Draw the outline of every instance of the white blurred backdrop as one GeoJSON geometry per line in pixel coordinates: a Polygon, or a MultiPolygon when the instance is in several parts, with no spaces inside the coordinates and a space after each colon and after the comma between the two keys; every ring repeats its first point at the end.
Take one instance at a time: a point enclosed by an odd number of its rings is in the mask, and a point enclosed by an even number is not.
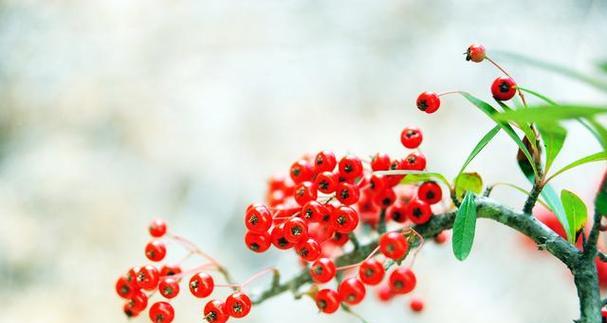
{"type": "MultiPolygon", "coordinates": [[[[607,3],[603,1],[437,1],[387,0],[365,1],[218,1],[162,0],[151,1],[1,0],[0,5],[0,282],[1,322],[126,322],[113,289],[116,277],[133,265],[145,262],[146,225],[153,216],[165,217],[173,230],[189,237],[229,266],[240,281],[259,269],[277,264],[287,277],[298,269],[292,255],[273,252],[255,256],[243,246],[242,211],[249,202],[262,199],[267,176],[285,171],[299,155],[324,149],[368,155],[379,151],[404,155],[398,138],[404,125],[419,125],[425,133],[424,149],[430,169],[453,177],[476,142],[493,124],[459,97],[445,97],[440,112],[430,116],[416,110],[414,101],[419,91],[467,90],[489,101],[489,84],[499,73],[489,65],[466,63],[462,54],[470,42],[483,42],[489,50],[508,50],[555,62],[592,74],[594,62],[607,58],[607,3]]],[[[371,322],[567,322],[578,314],[575,289],[563,265],[545,255],[522,248],[519,235],[505,227],[481,220],[472,254],[466,262],[455,261],[450,246],[427,245],[417,261],[418,287],[414,294],[426,300],[426,309],[420,316],[409,312],[406,296],[387,305],[368,300],[356,310],[371,322]]],[[[519,83],[562,101],[605,103],[606,97],[588,86],[515,62],[503,61],[519,83]]],[[[311,300],[295,301],[287,294],[254,308],[245,322],[353,322],[348,314],[319,315],[311,300]]],[[[515,146],[502,134],[468,167],[481,173],[487,183],[505,181],[527,186],[514,161],[515,146]]],[[[590,202],[602,168],[594,164],[563,175],[554,185],[570,188],[590,202]]],[[[571,133],[556,166],[599,149],[591,137],[575,124],[570,124],[571,133]]],[[[181,296],[175,303],[178,322],[200,322],[202,302],[181,296]]],[[[518,193],[496,188],[495,197],[518,208],[525,199],[518,193]]]]}

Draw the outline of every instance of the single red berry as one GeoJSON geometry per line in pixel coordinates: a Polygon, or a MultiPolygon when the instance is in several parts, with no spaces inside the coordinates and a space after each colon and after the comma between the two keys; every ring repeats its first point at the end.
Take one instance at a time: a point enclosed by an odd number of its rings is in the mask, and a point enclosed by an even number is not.
{"type": "Polygon", "coordinates": [[[281,191],[285,189],[286,183],[286,177],[280,174],[275,174],[268,179],[268,191],[272,192],[280,190],[281,191]]]}
{"type": "Polygon", "coordinates": [[[436,204],[442,200],[442,191],[440,186],[436,182],[430,181],[426,182],[419,186],[417,196],[423,201],[429,204],[436,204]]]}
{"type": "Polygon", "coordinates": [[[318,308],[321,312],[329,314],[333,313],[337,311],[340,305],[340,300],[339,295],[336,291],[329,289],[323,289],[318,291],[315,297],[315,301],[318,308]]]}
{"type": "Polygon", "coordinates": [[[337,232],[344,233],[349,233],[355,230],[358,225],[359,221],[359,217],[357,212],[353,208],[346,206],[340,206],[331,213],[331,225],[337,232]]]}
{"type": "Polygon", "coordinates": [[[191,277],[188,285],[192,295],[198,298],[204,298],[210,295],[213,291],[215,287],[213,277],[203,272],[199,272],[191,277]]]}
{"type": "Polygon", "coordinates": [[[338,179],[338,175],[334,173],[326,171],[321,173],[317,175],[314,181],[314,186],[316,186],[317,190],[325,194],[329,194],[334,192],[339,182],[338,179]]]}
{"type": "Polygon", "coordinates": [[[245,243],[249,249],[257,253],[261,253],[265,251],[270,247],[271,243],[271,239],[269,233],[267,232],[260,234],[248,231],[245,235],[245,243]]]}
{"type": "Polygon", "coordinates": [[[131,297],[134,293],[138,289],[134,282],[129,281],[127,277],[125,276],[120,276],[115,285],[115,288],[118,295],[123,298],[127,299],[131,297]]]}
{"type": "Polygon", "coordinates": [[[148,297],[141,290],[137,290],[132,296],[132,297],[128,299],[124,305],[123,310],[127,317],[135,317],[139,315],[143,311],[144,311],[147,306],[148,302],[148,297]]]}
{"type": "Polygon", "coordinates": [[[346,303],[351,305],[355,305],[360,303],[364,298],[366,293],[366,289],[363,283],[359,279],[354,277],[349,278],[345,279],[339,284],[338,289],[338,293],[341,300],[346,303]]]}
{"type": "Polygon", "coordinates": [[[372,157],[371,163],[371,167],[373,171],[376,171],[387,170],[390,168],[391,160],[388,154],[378,153],[372,157]]]}
{"type": "Polygon", "coordinates": [[[227,322],[229,318],[229,314],[227,312],[225,308],[225,303],[218,300],[211,300],[205,305],[203,313],[204,313],[204,318],[207,322],[212,323],[222,323],[227,322]]]}
{"type": "Polygon", "coordinates": [[[416,104],[418,109],[425,112],[429,114],[436,112],[440,106],[440,98],[436,93],[432,92],[423,92],[418,96],[416,104]]]}
{"type": "Polygon", "coordinates": [[[123,312],[129,319],[137,317],[141,312],[139,310],[139,312],[132,309],[132,306],[130,300],[128,300],[124,303],[123,308],[123,312]]]}
{"type": "Polygon", "coordinates": [[[371,259],[366,260],[360,265],[359,270],[359,274],[360,280],[364,283],[368,285],[376,285],[380,283],[383,279],[385,275],[385,269],[383,264],[372,257],[371,259]]]}
{"type": "Polygon", "coordinates": [[[448,237],[448,235],[446,231],[442,231],[434,237],[434,241],[438,244],[443,244],[447,241],[448,237]]]}
{"type": "Polygon", "coordinates": [[[385,233],[380,237],[379,244],[380,252],[385,256],[394,260],[399,260],[403,258],[406,254],[408,250],[408,243],[406,239],[402,233],[393,231],[385,233]]]}
{"type": "Polygon", "coordinates": [[[158,271],[155,267],[150,265],[145,266],[140,268],[136,275],[137,285],[141,288],[148,290],[154,290],[158,285],[160,275],[158,271]]]}
{"type": "Polygon", "coordinates": [[[422,133],[420,129],[416,127],[405,127],[401,133],[401,142],[403,146],[410,149],[414,149],[419,147],[423,139],[422,133]]]}
{"type": "Polygon", "coordinates": [[[284,225],[278,225],[273,228],[271,232],[271,242],[274,246],[278,248],[278,249],[285,250],[292,248],[294,244],[288,240],[287,240],[285,236],[284,225]]]}
{"type": "Polygon", "coordinates": [[[349,241],[349,237],[348,234],[339,232],[335,232],[332,237],[331,240],[332,243],[337,246],[343,246],[349,241]]]}
{"type": "Polygon", "coordinates": [[[429,221],[432,215],[432,211],[429,204],[421,200],[417,199],[413,199],[408,203],[406,211],[407,211],[407,216],[413,223],[418,224],[423,224],[429,221]]]}
{"type": "Polygon", "coordinates": [[[396,201],[388,210],[387,216],[395,221],[399,223],[403,223],[406,222],[407,218],[407,204],[401,201],[396,201]]]}
{"type": "Polygon", "coordinates": [[[411,292],[415,288],[416,284],[416,278],[414,273],[408,268],[400,267],[392,272],[389,278],[389,285],[392,292],[396,294],[405,294],[411,292]]]}
{"type": "Polygon", "coordinates": [[[292,180],[296,183],[300,183],[304,181],[309,181],[313,176],[313,172],[312,167],[308,161],[301,159],[303,160],[299,160],[292,164],[290,171],[290,176],[292,180]]]}
{"type": "Polygon", "coordinates": [[[297,217],[293,217],[288,220],[284,225],[284,236],[289,242],[296,243],[305,239],[307,239],[308,235],[308,231],[306,222],[302,219],[297,217]]]}
{"type": "Polygon", "coordinates": [[[383,209],[390,207],[396,200],[396,196],[394,190],[391,188],[384,188],[382,191],[375,195],[374,199],[374,203],[378,206],[383,209]]]}
{"type": "Polygon", "coordinates": [[[173,321],[174,317],[174,311],[173,306],[166,302],[155,302],[150,308],[149,312],[149,316],[152,322],[157,323],[169,323],[173,321]]]}
{"type": "Polygon", "coordinates": [[[510,100],[516,93],[516,84],[512,78],[508,77],[498,77],[493,83],[491,87],[491,91],[493,96],[496,100],[505,101],[510,100]]]}
{"type": "Polygon", "coordinates": [[[127,273],[126,277],[128,282],[129,282],[138,289],[141,288],[138,284],[138,274],[141,269],[141,267],[131,267],[127,273]]]}
{"type": "Polygon", "coordinates": [[[168,299],[174,298],[174,297],[178,295],[180,289],[177,280],[176,280],[172,278],[165,278],[160,280],[159,286],[158,288],[161,295],[168,299]]]}
{"type": "Polygon", "coordinates": [[[250,299],[246,294],[240,292],[236,292],[227,297],[225,304],[225,308],[228,315],[235,318],[240,318],[244,317],[249,314],[252,306],[252,303],[250,299]]]}
{"type": "Polygon", "coordinates": [[[601,311],[602,323],[606,323],[607,321],[607,310],[606,308],[602,308],[601,311]]]}
{"type": "MultiPolygon", "coordinates": [[[[406,176],[403,175],[387,175],[383,176],[385,186],[386,187],[384,188],[393,187],[399,184],[401,180],[406,176]]],[[[398,159],[394,159],[391,163],[389,169],[392,170],[405,170],[403,161],[398,159]]]]}
{"type": "Polygon", "coordinates": [[[272,215],[270,211],[265,205],[259,205],[251,208],[248,208],[245,214],[245,224],[247,229],[252,232],[258,233],[262,233],[268,231],[272,224],[272,215]]]}
{"type": "Polygon", "coordinates": [[[337,186],[336,193],[336,197],[342,204],[347,205],[351,205],[355,203],[359,200],[359,195],[360,195],[358,186],[346,182],[342,182],[337,186]]]}
{"type": "Polygon", "coordinates": [[[170,265],[166,264],[161,267],[160,274],[161,277],[171,276],[176,275],[181,273],[182,271],[181,267],[178,265],[170,265]]]}
{"type": "Polygon", "coordinates": [[[317,190],[315,186],[309,181],[305,181],[300,183],[296,185],[294,193],[294,198],[297,203],[302,206],[308,202],[312,200],[316,200],[317,196],[317,190]]]}
{"type": "Polygon", "coordinates": [[[411,299],[409,305],[412,311],[415,312],[422,312],[424,308],[424,302],[420,299],[416,298],[412,298],[414,299],[411,299]]]}
{"type": "Polygon", "coordinates": [[[148,259],[154,262],[158,262],[163,260],[166,255],[166,247],[165,245],[162,241],[158,240],[152,240],[146,245],[145,250],[145,254],[148,259]]]}
{"type": "Polygon", "coordinates": [[[150,224],[148,229],[151,236],[154,237],[158,238],[162,237],[166,233],[167,229],[166,223],[161,219],[154,219],[150,224]]]}
{"type": "Polygon", "coordinates": [[[324,205],[319,202],[315,201],[309,201],[302,207],[301,212],[301,217],[308,222],[313,223],[321,222],[322,218],[326,215],[330,213],[324,205]]]}
{"type": "Polygon", "coordinates": [[[355,179],[361,176],[363,172],[363,168],[361,160],[357,157],[353,156],[344,156],[339,162],[339,172],[340,176],[342,176],[346,179],[355,179]]]}
{"type": "Polygon", "coordinates": [[[426,167],[426,159],[424,155],[422,153],[418,152],[414,152],[410,154],[402,161],[402,165],[403,169],[408,170],[412,170],[423,171],[426,167]]]}
{"type": "Polygon", "coordinates": [[[319,243],[315,239],[309,239],[302,241],[296,245],[295,249],[297,254],[304,260],[308,262],[312,262],[319,258],[321,254],[321,248],[319,243]]]}
{"type": "Polygon", "coordinates": [[[313,281],[317,283],[327,283],[335,277],[336,273],[336,267],[334,263],[331,259],[327,258],[319,258],[312,264],[309,270],[311,276],[313,281]]]}
{"type": "Polygon", "coordinates": [[[373,174],[370,178],[368,187],[370,192],[375,193],[381,192],[385,187],[385,184],[384,179],[382,176],[373,174]]]}
{"type": "Polygon", "coordinates": [[[336,158],[333,152],[329,151],[320,151],[316,156],[314,162],[314,169],[315,173],[319,173],[327,171],[333,171],[337,163],[336,158]]]}
{"type": "Polygon", "coordinates": [[[485,58],[486,56],[486,51],[484,46],[480,44],[471,44],[468,48],[466,52],[466,61],[472,61],[478,63],[482,62],[485,58]]]}
{"type": "Polygon", "coordinates": [[[387,302],[391,300],[395,295],[391,290],[389,286],[387,285],[382,285],[377,291],[377,297],[383,302],[387,302]]]}

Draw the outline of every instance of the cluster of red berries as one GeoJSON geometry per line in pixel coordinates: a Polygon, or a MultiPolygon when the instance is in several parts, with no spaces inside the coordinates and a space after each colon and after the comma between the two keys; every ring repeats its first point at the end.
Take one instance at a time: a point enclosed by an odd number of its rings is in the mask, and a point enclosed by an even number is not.
{"type": "MultiPolygon", "coordinates": [[[[126,274],[118,278],[115,286],[117,294],[126,301],[122,309],[128,317],[136,317],[148,307],[148,301],[157,291],[165,300],[154,302],[149,308],[148,314],[151,321],[155,323],[171,323],[175,316],[175,311],[170,301],[180,293],[180,281],[186,276],[191,275],[188,284],[190,292],[195,298],[204,298],[209,297],[217,286],[214,281],[213,277],[203,270],[208,269],[216,269],[216,264],[209,263],[187,271],[183,271],[180,265],[165,264],[161,265],[145,265],[130,268],[126,274]]],[[[237,318],[242,318],[250,312],[252,303],[247,295],[239,291],[235,291],[224,301],[214,299],[207,302],[203,309],[204,318],[207,322],[214,323],[226,322],[230,317],[237,318]]],[[[153,239],[145,246],[145,255],[151,262],[158,263],[166,257],[166,247],[163,238],[168,236],[166,223],[158,219],[151,222],[149,232],[153,239]]],[[[169,236],[179,242],[186,242],[186,247],[192,244],[182,238],[174,236],[169,236]]],[[[190,249],[191,254],[196,253],[196,249],[190,249]]]]}

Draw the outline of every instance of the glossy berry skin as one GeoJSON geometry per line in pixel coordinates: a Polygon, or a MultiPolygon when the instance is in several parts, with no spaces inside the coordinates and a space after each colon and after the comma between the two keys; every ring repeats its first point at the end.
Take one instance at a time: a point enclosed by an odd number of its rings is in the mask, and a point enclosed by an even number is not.
{"type": "Polygon", "coordinates": [[[303,160],[299,160],[292,164],[290,171],[290,176],[294,183],[300,183],[304,181],[309,181],[313,176],[313,172],[312,167],[307,161],[303,160]]]}
{"type": "Polygon", "coordinates": [[[145,254],[147,258],[151,261],[156,262],[162,261],[166,255],[166,247],[165,245],[162,241],[158,240],[153,240],[148,243],[145,248],[145,254]]]}
{"type": "Polygon", "coordinates": [[[411,292],[415,288],[416,284],[416,278],[414,273],[408,268],[400,267],[392,272],[389,278],[389,285],[392,292],[396,294],[405,294],[411,292]]]}
{"type": "Polygon", "coordinates": [[[337,185],[336,192],[336,197],[342,204],[347,205],[351,205],[358,202],[360,194],[359,189],[356,185],[345,182],[343,182],[337,185]]]}
{"type": "Polygon", "coordinates": [[[387,170],[390,168],[391,160],[388,154],[378,153],[372,157],[371,163],[371,167],[373,171],[376,171],[387,170]]]}
{"type": "Polygon", "coordinates": [[[161,267],[160,274],[161,277],[171,276],[176,275],[181,273],[182,271],[181,267],[178,265],[170,265],[166,264],[161,267]]]}
{"type": "Polygon", "coordinates": [[[413,199],[408,203],[406,211],[408,217],[413,223],[418,224],[423,224],[429,221],[432,215],[432,211],[429,204],[421,200],[417,199],[413,199]]]}
{"type": "Polygon", "coordinates": [[[208,296],[213,292],[215,286],[212,276],[202,272],[201,272],[194,275],[190,278],[188,286],[190,291],[192,295],[198,298],[204,298],[208,296]]]}
{"type": "Polygon", "coordinates": [[[334,173],[330,172],[322,172],[316,176],[314,181],[314,185],[317,189],[319,191],[325,194],[329,194],[335,192],[336,188],[339,183],[338,175],[334,173]]]}
{"type": "Polygon", "coordinates": [[[118,295],[123,298],[128,299],[135,293],[138,288],[137,287],[133,282],[129,281],[127,277],[123,276],[120,276],[115,285],[115,288],[118,295]]]}
{"type": "Polygon", "coordinates": [[[442,191],[440,186],[436,182],[430,181],[426,182],[419,186],[417,196],[423,201],[429,204],[436,204],[442,200],[442,191]]]}
{"type": "Polygon", "coordinates": [[[159,286],[158,288],[161,295],[168,299],[171,299],[177,296],[180,290],[178,282],[175,279],[171,278],[165,278],[161,280],[160,281],[159,286]]]}
{"type": "Polygon", "coordinates": [[[271,232],[271,243],[277,248],[282,250],[286,250],[291,248],[295,245],[293,243],[286,239],[284,229],[284,225],[280,225],[274,227],[271,232]]]}
{"type": "Polygon", "coordinates": [[[516,93],[516,84],[512,78],[506,77],[498,77],[493,83],[491,87],[491,91],[493,96],[496,100],[505,101],[510,100],[516,93]]]}
{"type": "Polygon", "coordinates": [[[252,232],[248,231],[245,235],[245,243],[249,249],[257,253],[261,253],[267,251],[271,245],[270,235],[266,232],[259,234],[252,232]]]}
{"type": "Polygon", "coordinates": [[[379,249],[382,254],[388,258],[395,260],[400,260],[405,256],[409,246],[407,240],[401,232],[395,232],[393,231],[385,233],[380,237],[379,244],[379,249]]]}
{"type": "Polygon", "coordinates": [[[417,298],[413,298],[412,300],[411,298],[409,305],[411,310],[418,313],[423,311],[424,307],[424,302],[421,300],[417,298]]]}
{"type": "Polygon", "coordinates": [[[377,291],[377,297],[383,302],[387,302],[394,298],[395,294],[393,293],[388,285],[382,285],[377,291]]]}
{"type": "Polygon", "coordinates": [[[360,303],[364,298],[366,293],[366,289],[363,283],[359,279],[354,277],[349,278],[345,279],[339,284],[338,289],[338,293],[341,300],[346,303],[351,305],[355,305],[360,303]]]}
{"type": "Polygon", "coordinates": [[[252,306],[252,303],[250,299],[246,294],[240,292],[236,292],[227,297],[225,304],[225,310],[229,316],[236,318],[240,318],[244,317],[249,314],[252,306]]]}
{"type": "Polygon", "coordinates": [[[418,109],[429,114],[436,112],[440,106],[440,99],[436,93],[432,92],[422,92],[418,97],[416,103],[418,109]]]}
{"type": "Polygon", "coordinates": [[[317,173],[328,171],[330,172],[333,171],[337,164],[336,158],[333,152],[327,151],[320,151],[316,156],[314,162],[314,172],[317,173]]]}
{"type": "Polygon", "coordinates": [[[314,223],[321,222],[322,218],[326,215],[330,213],[324,205],[319,202],[315,201],[309,201],[302,207],[301,212],[301,216],[306,222],[310,223],[314,223]]]}
{"type": "Polygon", "coordinates": [[[167,227],[165,222],[161,219],[154,219],[150,224],[148,228],[149,232],[152,237],[159,238],[165,235],[167,231],[167,227]]]}
{"type": "Polygon", "coordinates": [[[262,233],[268,231],[272,224],[272,215],[270,211],[266,206],[262,205],[252,207],[248,208],[245,214],[245,225],[248,230],[252,232],[261,234],[262,233]]]}
{"type": "Polygon", "coordinates": [[[155,267],[150,265],[146,265],[139,270],[136,275],[137,279],[137,285],[141,288],[148,290],[153,290],[157,287],[159,280],[159,276],[160,276],[158,271],[155,267]]]}
{"type": "MultiPolygon", "coordinates": [[[[387,175],[383,177],[385,186],[385,188],[393,187],[399,184],[401,180],[406,176],[403,175],[387,175]]],[[[403,161],[398,159],[394,159],[391,163],[389,169],[390,170],[405,170],[403,161]]]]}
{"type": "Polygon", "coordinates": [[[396,196],[394,190],[391,188],[384,188],[382,191],[375,195],[374,199],[374,203],[379,207],[383,209],[390,207],[395,201],[396,200],[396,196]]]}
{"type": "Polygon", "coordinates": [[[205,320],[210,323],[223,323],[229,320],[229,315],[225,308],[225,303],[218,300],[210,300],[205,306],[203,311],[205,320]]]}
{"type": "Polygon", "coordinates": [[[422,153],[418,152],[414,152],[410,154],[407,157],[401,161],[403,169],[408,170],[412,170],[423,171],[426,167],[426,159],[424,155],[422,153]]]}
{"type": "Polygon", "coordinates": [[[401,133],[401,142],[404,147],[410,149],[414,149],[419,147],[422,142],[423,138],[422,132],[419,128],[415,127],[405,127],[401,133]]]}
{"type": "Polygon", "coordinates": [[[336,267],[334,263],[331,259],[327,258],[320,258],[314,262],[311,266],[309,271],[311,277],[314,282],[319,283],[327,283],[335,277],[336,273],[336,267]]]}
{"type": "Polygon", "coordinates": [[[468,48],[466,52],[466,61],[470,61],[478,63],[482,62],[485,59],[486,55],[486,50],[484,46],[480,44],[471,44],[468,48]]]}
{"type": "Polygon", "coordinates": [[[286,240],[293,243],[297,243],[308,237],[308,231],[306,222],[301,218],[297,217],[293,217],[288,220],[284,225],[284,236],[286,240]]]}
{"type": "Polygon", "coordinates": [[[125,313],[128,317],[134,317],[138,315],[143,311],[144,311],[148,304],[148,297],[142,291],[138,290],[132,296],[125,304],[123,309],[125,313]]]}
{"type": "Polygon", "coordinates": [[[323,289],[318,291],[315,297],[315,302],[318,308],[321,312],[329,314],[333,313],[337,311],[340,305],[340,299],[339,295],[336,291],[329,289],[323,289]]]}
{"type": "Polygon", "coordinates": [[[346,179],[355,179],[362,176],[363,170],[362,162],[358,157],[354,156],[344,156],[339,162],[339,174],[346,179]]]}
{"type": "Polygon", "coordinates": [[[399,201],[396,201],[388,210],[387,216],[393,220],[399,223],[403,223],[406,222],[407,218],[407,204],[403,202],[399,201]]]}
{"type": "Polygon", "coordinates": [[[316,200],[317,196],[317,190],[313,183],[308,181],[300,183],[295,186],[294,194],[294,198],[297,203],[302,206],[308,202],[312,200],[316,200]]]}
{"type": "Polygon", "coordinates": [[[331,225],[335,231],[346,234],[351,232],[355,230],[359,223],[359,217],[357,212],[353,208],[346,206],[340,206],[331,213],[331,225]]]}
{"type": "Polygon", "coordinates": [[[312,239],[308,239],[299,243],[295,246],[296,252],[302,259],[308,262],[312,262],[316,260],[320,257],[321,253],[321,246],[316,240],[312,239]]]}
{"type": "Polygon", "coordinates": [[[371,259],[366,260],[360,265],[359,270],[359,277],[361,281],[365,284],[370,285],[376,285],[380,283],[383,279],[385,275],[385,269],[383,264],[372,257],[371,259]]]}
{"type": "Polygon", "coordinates": [[[385,187],[385,181],[383,176],[373,174],[370,178],[369,181],[368,188],[370,192],[377,193],[382,191],[385,187]]]}
{"type": "Polygon", "coordinates": [[[348,234],[337,232],[335,232],[331,239],[331,242],[335,245],[340,247],[345,245],[349,240],[348,234]]]}
{"type": "Polygon", "coordinates": [[[166,302],[155,302],[150,308],[149,312],[149,316],[152,322],[157,323],[169,323],[173,321],[174,317],[174,311],[173,306],[166,302]]]}

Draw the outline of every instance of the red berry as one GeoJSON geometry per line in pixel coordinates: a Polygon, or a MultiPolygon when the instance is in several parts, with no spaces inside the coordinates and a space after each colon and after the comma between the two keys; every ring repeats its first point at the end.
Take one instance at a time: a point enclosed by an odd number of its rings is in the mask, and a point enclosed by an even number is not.
{"type": "Polygon", "coordinates": [[[491,91],[493,96],[496,100],[505,101],[510,100],[516,93],[516,84],[512,78],[506,77],[498,77],[493,83],[491,87],[491,91]]]}
{"type": "Polygon", "coordinates": [[[302,218],[308,222],[315,223],[320,222],[325,215],[329,214],[328,210],[325,206],[320,203],[316,201],[309,201],[303,206],[301,210],[301,214],[302,218]]]}
{"type": "Polygon", "coordinates": [[[212,276],[202,272],[199,272],[191,277],[188,285],[191,293],[198,298],[204,298],[208,296],[213,292],[215,286],[212,276]]]}
{"type": "Polygon", "coordinates": [[[126,277],[128,282],[130,282],[134,287],[135,285],[136,289],[141,288],[138,284],[138,274],[141,268],[142,267],[132,267],[127,273],[126,277]]]}
{"type": "Polygon", "coordinates": [[[177,280],[176,280],[172,278],[165,278],[161,280],[160,279],[159,287],[159,291],[161,295],[168,299],[174,298],[174,297],[178,295],[180,289],[177,280]]]}
{"type": "Polygon", "coordinates": [[[181,273],[182,271],[179,265],[168,265],[166,264],[161,267],[160,274],[161,277],[171,276],[176,275],[181,273]]]}
{"type": "Polygon", "coordinates": [[[359,217],[357,212],[353,208],[346,206],[340,206],[334,210],[331,214],[331,225],[337,232],[344,233],[349,233],[355,230],[358,225],[359,221],[359,217]]]}
{"type": "Polygon", "coordinates": [[[117,294],[121,297],[126,299],[131,298],[131,297],[135,292],[138,289],[134,282],[129,281],[127,277],[123,276],[121,276],[117,281],[115,287],[117,294]]]}
{"type": "Polygon", "coordinates": [[[245,294],[240,292],[235,292],[228,297],[225,302],[225,308],[228,315],[235,318],[241,318],[246,316],[250,312],[252,305],[250,298],[245,294]]]}
{"type": "Polygon", "coordinates": [[[346,182],[342,182],[337,186],[336,193],[336,197],[342,204],[347,205],[351,205],[355,203],[359,200],[359,190],[358,186],[346,182]]]}
{"type": "Polygon", "coordinates": [[[272,191],[271,192],[280,190],[284,190],[286,185],[286,178],[282,175],[272,175],[268,180],[268,191],[272,191]]]}
{"type": "Polygon", "coordinates": [[[407,204],[401,201],[396,201],[388,210],[387,216],[395,221],[399,223],[404,223],[407,219],[407,204]]]}
{"type": "Polygon", "coordinates": [[[345,279],[339,284],[338,288],[338,292],[339,296],[342,301],[351,305],[355,305],[360,303],[364,299],[366,292],[365,286],[363,284],[359,279],[354,277],[349,278],[345,279]]]}
{"type": "Polygon", "coordinates": [[[125,314],[129,317],[135,317],[146,308],[148,303],[148,299],[147,295],[140,290],[137,290],[130,298],[125,304],[124,309],[125,314]]]}
{"type": "Polygon", "coordinates": [[[602,310],[601,308],[601,312],[602,322],[604,323],[607,319],[607,309],[603,308],[602,310]]]}
{"type": "Polygon", "coordinates": [[[466,52],[466,60],[468,61],[472,61],[477,63],[481,62],[485,59],[486,55],[486,51],[484,46],[480,44],[473,44],[468,47],[468,48],[466,52]]]}
{"type": "Polygon", "coordinates": [[[387,302],[391,300],[395,295],[391,290],[389,286],[387,285],[382,285],[377,291],[377,297],[383,302],[387,302]]]}
{"type": "Polygon", "coordinates": [[[294,244],[285,238],[284,225],[280,225],[274,227],[271,232],[271,243],[276,247],[279,249],[284,250],[289,249],[294,246],[294,244]]]}
{"type": "Polygon", "coordinates": [[[248,231],[245,235],[245,242],[248,248],[254,252],[261,253],[265,251],[269,248],[271,244],[270,235],[266,232],[259,234],[252,232],[248,231]]]}
{"type": "Polygon", "coordinates": [[[150,260],[154,262],[158,262],[163,260],[166,255],[166,247],[164,243],[162,241],[158,240],[152,240],[146,245],[145,252],[146,257],[150,260]]]}
{"type": "Polygon", "coordinates": [[[321,311],[328,314],[336,312],[339,307],[340,301],[339,295],[336,291],[329,289],[323,289],[318,291],[315,297],[315,301],[318,308],[321,311]]]}
{"type": "Polygon", "coordinates": [[[406,210],[407,212],[407,216],[413,223],[418,224],[423,224],[429,221],[432,215],[432,211],[429,204],[421,200],[417,199],[412,199],[409,203],[406,210]]]}
{"type": "Polygon", "coordinates": [[[314,262],[311,266],[309,271],[313,281],[317,283],[327,283],[335,277],[336,273],[336,267],[334,263],[331,259],[327,258],[320,258],[314,262]]]}
{"type": "Polygon", "coordinates": [[[384,189],[385,185],[384,179],[382,176],[376,175],[372,175],[370,179],[369,180],[369,191],[375,193],[381,192],[384,189]]]}
{"type": "Polygon", "coordinates": [[[337,163],[334,153],[330,151],[320,151],[316,156],[314,162],[314,171],[317,173],[328,171],[330,172],[333,171],[337,163]]]}
{"type": "Polygon", "coordinates": [[[375,195],[374,199],[374,203],[383,209],[387,208],[392,205],[395,201],[396,200],[396,196],[393,189],[391,188],[385,188],[379,193],[375,195]]]}
{"type": "Polygon", "coordinates": [[[397,260],[402,259],[406,254],[408,250],[408,243],[402,232],[393,232],[384,233],[380,238],[379,243],[380,252],[385,256],[392,259],[397,260]]]}
{"type": "MultiPolygon", "coordinates": [[[[401,180],[406,176],[403,175],[387,175],[383,177],[384,179],[384,183],[386,188],[395,186],[399,184],[401,180]]],[[[403,161],[396,159],[391,162],[389,169],[392,170],[405,170],[403,161]]]]}
{"type": "Polygon", "coordinates": [[[429,204],[436,204],[442,200],[442,191],[440,186],[436,182],[430,181],[426,182],[419,186],[417,196],[423,201],[429,204]]]}
{"type": "Polygon", "coordinates": [[[290,176],[292,180],[296,183],[301,183],[301,182],[310,180],[313,176],[312,166],[308,162],[304,160],[299,160],[292,164],[290,171],[290,176]]]}
{"type": "Polygon", "coordinates": [[[229,320],[229,315],[225,308],[225,304],[218,300],[211,300],[205,305],[203,313],[204,313],[204,318],[207,322],[212,323],[223,323],[229,320]]]}
{"type": "Polygon", "coordinates": [[[152,237],[160,238],[161,237],[166,233],[167,229],[166,223],[161,219],[155,219],[150,223],[149,228],[149,232],[152,237]]]}
{"type": "Polygon", "coordinates": [[[403,169],[408,170],[412,170],[423,171],[426,167],[426,159],[424,155],[422,153],[418,152],[414,152],[410,154],[402,161],[402,165],[403,169]]]}
{"type": "Polygon", "coordinates": [[[418,109],[425,112],[429,114],[436,112],[440,106],[440,99],[436,93],[432,92],[423,92],[418,96],[416,104],[418,109]]]}
{"type": "Polygon", "coordinates": [[[295,248],[298,255],[304,260],[308,262],[312,262],[319,258],[321,254],[321,249],[320,245],[316,240],[312,239],[307,239],[297,244],[295,248]]]}
{"type": "Polygon", "coordinates": [[[371,163],[371,167],[373,171],[376,171],[387,170],[390,168],[391,160],[389,156],[386,154],[378,153],[372,157],[371,163]]]}
{"type": "Polygon", "coordinates": [[[293,243],[297,243],[308,237],[308,233],[307,226],[306,222],[302,219],[297,217],[293,217],[288,220],[284,225],[284,236],[288,241],[293,243]]]}
{"type": "Polygon", "coordinates": [[[349,241],[349,237],[348,234],[339,232],[335,232],[332,237],[331,240],[332,243],[337,246],[343,246],[349,241]]]}
{"type": "Polygon", "coordinates": [[[443,244],[447,241],[448,237],[448,236],[447,232],[443,231],[442,231],[434,237],[434,241],[438,244],[443,244]]]}
{"type": "Polygon", "coordinates": [[[420,129],[415,127],[405,127],[401,133],[401,142],[403,146],[410,149],[414,149],[419,147],[423,139],[422,133],[420,129]]]}
{"type": "Polygon", "coordinates": [[[300,205],[304,206],[303,205],[312,200],[316,200],[317,196],[317,190],[315,186],[309,181],[305,181],[300,183],[295,186],[294,197],[295,201],[300,205]]]}
{"type": "Polygon", "coordinates": [[[363,172],[363,168],[361,160],[357,157],[353,156],[345,156],[340,160],[339,165],[339,172],[340,176],[342,176],[346,179],[355,179],[361,176],[363,172]]]}
{"type": "Polygon", "coordinates": [[[389,278],[389,285],[392,292],[396,294],[405,294],[411,292],[415,288],[416,284],[416,278],[414,274],[410,269],[401,267],[392,272],[389,278]]]}
{"type": "Polygon", "coordinates": [[[424,302],[421,300],[416,298],[412,298],[414,299],[411,299],[409,305],[412,311],[416,312],[420,312],[423,311],[424,307],[424,302]]]}
{"type": "Polygon", "coordinates": [[[385,275],[385,269],[383,264],[372,257],[371,259],[366,260],[360,265],[359,270],[359,274],[360,280],[364,283],[368,285],[376,285],[380,283],[383,279],[385,275]]]}
{"type": "Polygon", "coordinates": [[[268,231],[272,224],[272,216],[270,210],[266,206],[262,205],[258,205],[247,209],[245,216],[245,224],[247,229],[252,232],[257,233],[262,233],[268,231]]]}
{"type": "Polygon", "coordinates": [[[331,172],[322,172],[316,176],[315,181],[314,179],[314,184],[317,188],[317,190],[323,193],[328,194],[334,192],[337,187],[338,183],[338,176],[331,172]]]}
{"type": "Polygon", "coordinates": [[[153,290],[157,287],[159,280],[159,276],[160,276],[158,271],[155,267],[150,265],[146,265],[137,271],[136,277],[137,285],[142,288],[146,290],[153,290]]]}
{"type": "Polygon", "coordinates": [[[149,312],[149,316],[152,322],[157,323],[169,323],[173,321],[174,317],[174,309],[169,303],[165,302],[155,302],[150,308],[149,312]]]}

